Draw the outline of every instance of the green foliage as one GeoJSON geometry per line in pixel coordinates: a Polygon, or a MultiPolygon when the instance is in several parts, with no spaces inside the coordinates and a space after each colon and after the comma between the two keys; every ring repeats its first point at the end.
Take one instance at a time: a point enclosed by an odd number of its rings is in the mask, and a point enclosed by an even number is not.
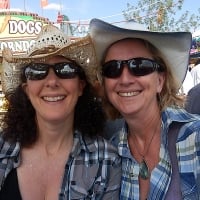
{"type": "Polygon", "coordinates": [[[124,16],[126,20],[131,20],[131,19],[139,23],[141,23],[145,25],[149,30],[154,31],[189,31],[193,32],[200,28],[200,7],[198,10],[198,15],[192,14],[189,13],[189,11],[181,12],[182,7],[184,2],[184,0],[160,0],[162,1],[154,0],[139,0],[136,6],[127,3],[127,9],[123,11],[122,11],[124,16]]]}

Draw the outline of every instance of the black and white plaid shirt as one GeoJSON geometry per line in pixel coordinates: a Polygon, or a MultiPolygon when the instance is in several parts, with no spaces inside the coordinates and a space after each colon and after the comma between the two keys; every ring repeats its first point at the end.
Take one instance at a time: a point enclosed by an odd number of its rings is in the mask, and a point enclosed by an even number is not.
{"type": "MultiPolygon", "coordinates": [[[[79,132],[75,132],[74,137],[74,144],[69,158],[65,167],[65,170],[59,196],[59,200],[69,200],[73,199],[82,200],[118,200],[119,196],[121,175],[121,161],[116,149],[104,139],[100,137],[96,137],[96,139],[91,139],[87,137],[83,137],[79,132]]],[[[12,144],[5,142],[0,136],[0,186],[2,187],[4,181],[11,170],[18,167],[20,163],[20,143],[12,144]]]]}

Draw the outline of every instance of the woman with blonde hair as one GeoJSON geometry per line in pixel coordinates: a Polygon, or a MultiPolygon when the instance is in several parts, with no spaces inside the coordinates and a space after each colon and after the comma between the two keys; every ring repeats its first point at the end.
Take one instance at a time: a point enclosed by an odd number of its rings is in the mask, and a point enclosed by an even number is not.
{"type": "Polygon", "coordinates": [[[124,28],[115,26],[97,19],[93,19],[90,23],[90,32],[94,45],[99,65],[98,77],[103,86],[104,92],[103,100],[109,116],[114,119],[120,117],[124,118],[125,122],[123,126],[118,132],[114,133],[111,139],[112,143],[118,148],[118,151],[122,158],[122,166],[121,189],[120,199],[135,200],[160,200],[165,199],[169,200],[192,199],[200,199],[200,117],[188,113],[183,109],[184,103],[184,99],[177,94],[184,79],[188,67],[189,55],[191,44],[191,33],[187,32],[153,32],[143,29],[138,29],[135,24],[129,28],[124,28]]]}

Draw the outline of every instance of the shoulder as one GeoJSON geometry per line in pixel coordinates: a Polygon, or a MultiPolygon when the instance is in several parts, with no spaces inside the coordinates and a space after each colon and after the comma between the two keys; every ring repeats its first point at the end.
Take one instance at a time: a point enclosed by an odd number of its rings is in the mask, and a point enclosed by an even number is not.
{"type": "Polygon", "coordinates": [[[0,156],[1,158],[7,156],[5,157],[13,156],[17,155],[20,149],[19,143],[10,143],[7,141],[5,141],[2,135],[2,133],[0,133],[0,156]]]}
{"type": "Polygon", "coordinates": [[[193,146],[193,147],[197,145],[198,146],[199,146],[200,138],[200,116],[198,115],[193,114],[189,114],[190,117],[191,115],[191,120],[185,121],[186,122],[182,121],[181,124],[180,128],[177,141],[180,142],[184,142],[186,146],[193,146]]]}
{"type": "Polygon", "coordinates": [[[191,71],[198,71],[200,67],[200,64],[197,64],[197,65],[193,67],[191,71]]]}
{"type": "Polygon", "coordinates": [[[182,134],[186,136],[186,135],[191,134],[195,132],[196,133],[200,133],[200,115],[194,114],[192,114],[183,109],[181,109],[167,108],[166,110],[162,112],[162,120],[165,125],[165,127],[169,127],[172,122],[175,122],[182,123],[181,130],[182,134]]]}
{"type": "Polygon", "coordinates": [[[200,95],[200,83],[190,89],[188,93],[188,96],[192,95],[194,93],[199,93],[200,95]]]}
{"type": "MultiPolygon", "coordinates": [[[[169,107],[163,111],[162,114],[162,120],[167,123],[169,124],[174,121],[179,122],[184,122],[184,123],[196,121],[200,120],[200,116],[198,115],[192,114],[188,112],[184,109],[181,109],[169,107]]],[[[200,124],[200,121],[199,122],[200,124]]]]}
{"type": "Polygon", "coordinates": [[[195,133],[200,137],[200,116],[198,115],[195,116],[198,118],[193,118],[193,120],[189,122],[185,123],[184,124],[182,128],[184,129],[182,130],[186,130],[184,131],[190,134],[195,133]]]}

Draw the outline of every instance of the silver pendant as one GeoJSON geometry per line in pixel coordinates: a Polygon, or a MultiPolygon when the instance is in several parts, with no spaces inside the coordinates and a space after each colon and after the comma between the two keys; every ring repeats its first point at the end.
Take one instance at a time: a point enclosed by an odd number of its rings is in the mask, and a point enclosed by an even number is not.
{"type": "Polygon", "coordinates": [[[150,173],[149,168],[145,160],[143,159],[139,166],[140,168],[139,172],[139,176],[143,179],[146,180],[150,177],[150,173]]]}

